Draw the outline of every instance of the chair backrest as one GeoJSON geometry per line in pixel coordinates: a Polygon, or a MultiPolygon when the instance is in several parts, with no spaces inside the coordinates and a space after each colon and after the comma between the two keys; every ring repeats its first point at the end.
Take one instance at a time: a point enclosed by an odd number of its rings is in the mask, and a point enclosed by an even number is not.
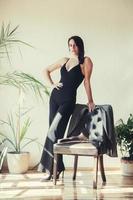
{"type": "Polygon", "coordinates": [[[96,106],[93,112],[89,112],[88,107],[87,105],[81,104],[76,104],[74,111],[70,120],[69,127],[68,125],[67,137],[80,135],[81,131],[85,136],[89,138],[90,142],[98,148],[102,148],[100,147],[103,146],[102,149],[104,149],[104,153],[106,153],[106,151],[108,155],[113,157],[117,157],[117,149],[116,138],[114,129],[114,125],[113,112],[112,106],[107,104],[103,105],[96,105],[96,106]]]}

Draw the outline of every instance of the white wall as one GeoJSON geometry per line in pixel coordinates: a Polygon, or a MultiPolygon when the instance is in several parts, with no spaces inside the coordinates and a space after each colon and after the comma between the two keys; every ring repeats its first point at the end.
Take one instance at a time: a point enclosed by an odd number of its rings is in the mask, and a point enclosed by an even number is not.
{"type": "MultiPolygon", "coordinates": [[[[0,65],[1,72],[9,71],[14,69],[18,69],[30,73],[43,82],[42,69],[48,65],[54,62],[62,56],[69,56],[67,45],[67,39],[72,35],[79,35],[84,39],[86,55],[90,56],[94,64],[94,70],[92,76],[92,87],[94,99],[96,104],[102,104],[107,103],[112,105],[114,110],[114,115],[115,123],[121,116],[124,120],[128,117],[129,113],[133,113],[133,98],[132,94],[133,74],[133,70],[132,66],[133,62],[133,41],[132,36],[133,32],[133,28],[132,24],[133,20],[133,0],[53,0],[0,0],[0,25],[3,21],[6,23],[11,22],[13,26],[20,25],[17,35],[19,38],[35,46],[35,49],[22,46],[20,46],[23,58],[22,60],[19,54],[17,48],[11,52],[12,67],[7,63],[6,59],[2,59],[0,65]]],[[[34,107],[31,113],[33,121],[32,125],[29,131],[29,135],[33,137],[38,137],[40,142],[43,142],[48,130],[48,98],[46,98],[45,103],[37,102],[28,96],[28,103],[34,107]]],[[[16,104],[17,93],[14,89],[1,88],[0,101],[2,107],[0,117],[5,117],[10,108],[16,104]]],[[[28,148],[31,152],[31,167],[38,162],[40,157],[40,150],[33,145],[28,148]]],[[[77,102],[86,103],[87,99],[83,85],[81,85],[78,91],[77,102]]],[[[106,167],[114,167],[119,166],[119,158],[111,159],[106,156],[106,167]]],[[[59,79],[59,74],[54,72],[53,77],[54,81],[59,79]]],[[[86,166],[86,161],[82,158],[79,166],[86,166]]],[[[71,166],[70,161],[65,160],[66,166],[71,166]]]]}

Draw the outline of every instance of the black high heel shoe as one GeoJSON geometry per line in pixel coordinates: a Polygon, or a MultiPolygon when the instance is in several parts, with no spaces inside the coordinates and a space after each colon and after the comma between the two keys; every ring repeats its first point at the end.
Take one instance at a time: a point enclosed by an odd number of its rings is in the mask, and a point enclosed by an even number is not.
{"type": "Polygon", "coordinates": [[[64,169],[63,171],[57,172],[56,179],[59,179],[60,174],[62,174],[62,180],[64,177],[64,169]]]}
{"type": "MultiPolygon", "coordinates": [[[[49,173],[49,175],[47,172],[47,176],[39,180],[42,182],[51,181],[49,180],[53,179],[53,174],[49,173]]],[[[64,169],[63,171],[57,172],[56,179],[59,179],[60,174],[62,174],[62,180],[64,177],[64,169]]]]}

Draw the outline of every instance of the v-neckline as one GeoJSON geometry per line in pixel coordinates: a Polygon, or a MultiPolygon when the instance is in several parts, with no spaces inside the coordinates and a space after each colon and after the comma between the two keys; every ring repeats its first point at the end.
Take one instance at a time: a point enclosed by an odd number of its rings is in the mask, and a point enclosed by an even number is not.
{"type": "Polygon", "coordinates": [[[66,63],[67,63],[69,59],[67,61],[64,65],[65,68],[68,73],[74,68],[78,66],[79,65],[81,64],[79,63],[73,67],[72,66],[70,70],[67,70],[66,65],[66,63]]]}
{"type": "Polygon", "coordinates": [[[70,70],[67,70],[66,66],[65,64],[65,69],[68,73],[74,69],[75,68],[79,66],[79,64],[75,65],[73,68],[72,66],[70,70]]]}

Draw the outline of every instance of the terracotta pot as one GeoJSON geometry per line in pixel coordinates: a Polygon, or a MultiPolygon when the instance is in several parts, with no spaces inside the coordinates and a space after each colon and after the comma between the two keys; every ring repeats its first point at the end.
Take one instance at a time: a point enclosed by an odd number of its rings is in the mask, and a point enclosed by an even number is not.
{"type": "Polygon", "coordinates": [[[23,173],[27,172],[27,171],[29,167],[29,160],[30,156],[29,152],[24,152],[18,153],[12,152],[8,152],[7,154],[7,158],[8,168],[10,173],[14,173],[16,174],[23,173]]]}
{"type": "Polygon", "coordinates": [[[122,175],[127,176],[133,176],[133,160],[129,160],[124,158],[121,158],[121,163],[122,175]]]}

